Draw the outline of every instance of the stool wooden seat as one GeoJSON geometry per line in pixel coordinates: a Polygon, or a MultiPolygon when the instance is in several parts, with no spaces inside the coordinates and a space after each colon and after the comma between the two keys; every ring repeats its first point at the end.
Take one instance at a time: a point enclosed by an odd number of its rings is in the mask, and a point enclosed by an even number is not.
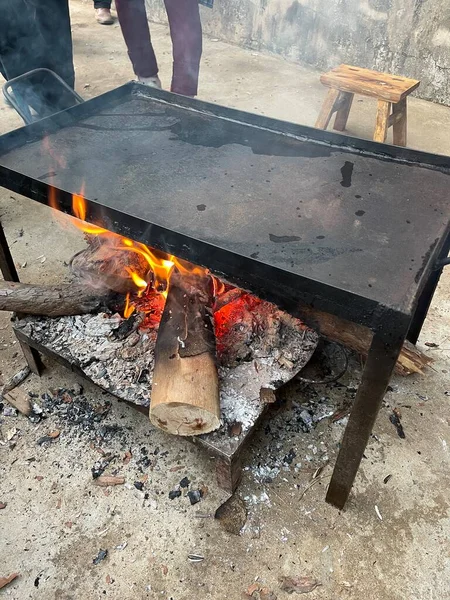
{"type": "Polygon", "coordinates": [[[385,142],[389,126],[393,126],[393,141],[395,145],[405,146],[407,139],[407,96],[420,85],[420,81],[370,70],[358,67],[343,64],[320,77],[321,83],[330,88],[324,102],[315,126],[320,129],[327,129],[332,116],[336,112],[334,129],[342,132],[345,128],[355,94],[376,98],[378,102],[375,129],[373,139],[379,142],[385,142]]]}

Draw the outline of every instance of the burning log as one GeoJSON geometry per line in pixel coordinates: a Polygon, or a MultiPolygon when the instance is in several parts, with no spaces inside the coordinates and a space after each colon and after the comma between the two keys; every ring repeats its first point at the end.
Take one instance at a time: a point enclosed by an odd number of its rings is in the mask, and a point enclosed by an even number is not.
{"type": "Polygon", "coordinates": [[[103,289],[93,289],[84,285],[74,284],[59,285],[53,287],[1,281],[0,286],[0,310],[10,311],[25,314],[39,315],[53,317],[75,315],[91,313],[100,309],[111,295],[111,291],[103,289]]]}
{"type": "Polygon", "coordinates": [[[131,276],[132,272],[138,275],[140,279],[144,280],[149,270],[148,263],[142,254],[132,251],[128,248],[122,246],[122,238],[112,235],[106,238],[93,235],[85,235],[88,247],[73,256],[70,262],[70,268],[72,273],[77,279],[90,285],[99,285],[121,294],[136,291],[136,286],[131,276]]]}
{"type": "Polygon", "coordinates": [[[150,411],[150,419],[153,424],[168,432],[179,435],[197,435],[211,432],[220,426],[220,412],[218,375],[215,357],[215,341],[212,318],[213,294],[213,283],[211,277],[205,275],[183,274],[174,273],[171,277],[167,300],[159,328],[155,351],[155,361],[150,411]]]}

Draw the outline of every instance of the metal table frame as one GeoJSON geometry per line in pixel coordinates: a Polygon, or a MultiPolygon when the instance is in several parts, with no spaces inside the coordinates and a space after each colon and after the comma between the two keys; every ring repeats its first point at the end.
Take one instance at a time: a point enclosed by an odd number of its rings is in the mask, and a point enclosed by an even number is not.
{"type": "MultiPolygon", "coordinates": [[[[274,292],[266,293],[264,281],[275,273],[269,265],[260,263],[256,274],[253,260],[240,256],[237,263],[231,253],[154,224],[149,235],[147,222],[109,207],[106,221],[102,205],[87,198],[87,221],[105,226],[114,231],[207,267],[218,274],[225,274],[227,279],[236,285],[242,284],[242,273],[249,270],[253,278],[252,291],[287,308],[286,296],[296,300],[296,312],[301,314],[297,302],[313,305],[318,309],[369,327],[373,333],[373,339],[325,500],[339,508],[343,508],[347,500],[395,365],[405,338],[416,344],[450,247],[450,222],[444,236],[434,245],[426,258],[420,276],[420,291],[410,312],[396,310],[367,299],[360,298],[349,292],[287,273],[281,278],[278,272],[279,296],[274,292]],[[292,298],[292,290],[298,285],[296,298],[292,298]]],[[[300,126],[221,107],[147,88],[144,93],[150,97],[189,108],[206,111],[211,114],[291,135],[309,137],[323,144],[350,147],[357,151],[412,164],[421,163],[432,169],[450,171],[450,158],[417,152],[408,149],[384,145],[300,126]]],[[[2,151],[19,146],[48,132],[55,131],[93,113],[107,99],[112,102],[131,92],[139,84],[131,83],[85,103],[0,137],[0,163],[2,151]]],[[[0,165],[0,185],[44,204],[48,203],[49,184],[18,173],[0,165]]],[[[5,279],[18,281],[18,276],[2,229],[0,229],[0,267],[5,279]]],[[[21,342],[25,356],[33,372],[40,373],[40,360],[38,352],[21,342]]],[[[57,189],[61,210],[71,214],[71,193],[57,189]]]]}

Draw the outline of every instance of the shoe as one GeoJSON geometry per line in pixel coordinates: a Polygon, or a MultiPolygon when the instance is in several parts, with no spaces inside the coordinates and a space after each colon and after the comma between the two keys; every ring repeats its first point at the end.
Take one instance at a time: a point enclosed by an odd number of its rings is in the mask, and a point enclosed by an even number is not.
{"type": "Polygon", "coordinates": [[[153,76],[155,77],[138,77],[139,82],[140,82],[150,87],[159,88],[157,89],[162,89],[162,85],[160,80],[158,76],[153,76]]]}
{"type": "Polygon", "coordinates": [[[96,19],[99,24],[108,25],[112,24],[114,23],[114,19],[109,8],[99,8],[95,9],[96,15],[96,19]]]}

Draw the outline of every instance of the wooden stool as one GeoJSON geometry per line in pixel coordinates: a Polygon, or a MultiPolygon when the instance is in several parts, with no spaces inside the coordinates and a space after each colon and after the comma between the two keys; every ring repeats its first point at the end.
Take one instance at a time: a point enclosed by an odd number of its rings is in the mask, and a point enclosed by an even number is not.
{"type": "Polygon", "coordinates": [[[406,146],[407,134],[407,96],[420,85],[419,81],[343,64],[320,77],[321,83],[330,88],[328,92],[315,126],[320,129],[326,129],[334,112],[337,112],[333,129],[342,132],[345,128],[353,100],[354,94],[377,98],[378,102],[375,129],[373,139],[378,142],[385,143],[388,128],[393,125],[393,144],[400,146],[406,146]]]}

